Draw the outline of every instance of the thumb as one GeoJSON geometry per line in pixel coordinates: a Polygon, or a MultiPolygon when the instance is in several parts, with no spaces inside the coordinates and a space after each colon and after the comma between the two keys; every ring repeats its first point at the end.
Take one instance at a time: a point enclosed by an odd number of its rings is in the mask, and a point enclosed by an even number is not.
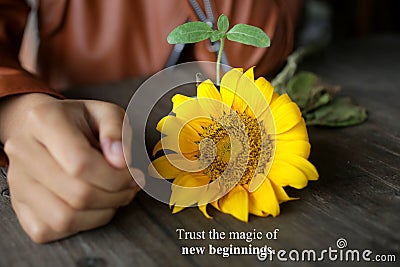
{"type": "Polygon", "coordinates": [[[123,152],[122,141],[122,131],[124,115],[124,110],[119,106],[109,103],[97,101],[86,101],[86,105],[90,116],[92,120],[93,127],[98,131],[100,145],[105,158],[109,164],[116,168],[127,168],[123,152]]]}
{"type": "Polygon", "coordinates": [[[101,146],[104,156],[109,164],[116,168],[126,168],[127,166],[124,158],[121,140],[113,140],[110,138],[107,137],[100,139],[101,146]]]}

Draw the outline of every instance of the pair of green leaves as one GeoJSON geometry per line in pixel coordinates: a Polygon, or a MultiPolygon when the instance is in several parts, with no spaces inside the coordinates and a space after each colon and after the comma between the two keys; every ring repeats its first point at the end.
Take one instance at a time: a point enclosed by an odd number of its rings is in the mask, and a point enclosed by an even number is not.
{"type": "Polygon", "coordinates": [[[229,22],[227,17],[223,14],[219,18],[217,24],[217,30],[213,30],[210,25],[204,22],[189,22],[181,25],[174,29],[168,36],[167,40],[169,44],[188,43],[194,43],[209,39],[213,42],[226,38],[229,40],[258,47],[266,47],[270,45],[270,40],[266,34],[261,29],[254,26],[243,24],[235,24],[228,32],[229,26],[229,22]]]}
{"type": "Polygon", "coordinates": [[[209,39],[213,42],[220,41],[219,52],[218,52],[216,68],[216,84],[220,85],[220,65],[222,53],[224,46],[225,39],[241,43],[258,47],[266,47],[270,45],[270,38],[259,28],[245,24],[240,24],[234,25],[228,32],[229,26],[229,22],[227,17],[223,14],[218,18],[217,29],[213,30],[210,25],[205,22],[189,22],[179,26],[170,33],[167,38],[168,43],[172,44],[176,44],[180,43],[184,44],[189,43],[194,43],[209,39]]]}

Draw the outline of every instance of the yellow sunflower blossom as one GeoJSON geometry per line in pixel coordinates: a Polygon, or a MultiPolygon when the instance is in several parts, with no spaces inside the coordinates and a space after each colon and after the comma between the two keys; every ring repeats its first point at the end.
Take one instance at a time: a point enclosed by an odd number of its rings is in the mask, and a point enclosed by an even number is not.
{"type": "Polygon", "coordinates": [[[149,167],[150,176],[172,180],[170,203],[174,213],[196,204],[207,218],[211,218],[206,211],[208,202],[219,211],[229,214],[246,223],[250,214],[261,216],[277,216],[280,212],[279,204],[293,199],[285,192],[284,187],[288,186],[300,189],[305,187],[309,180],[318,180],[317,169],[307,160],[310,152],[310,146],[305,122],[297,105],[285,94],[279,96],[269,82],[261,77],[255,80],[252,67],[244,73],[242,69],[232,69],[223,76],[219,91],[209,79],[203,82],[197,87],[197,97],[193,98],[178,94],[172,98],[173,106],[172,114],[165,117],[158,123],[157,128],[164,136],[154,148],[153,155],[163,149],[166,154],[154,160],[149,167]]]}

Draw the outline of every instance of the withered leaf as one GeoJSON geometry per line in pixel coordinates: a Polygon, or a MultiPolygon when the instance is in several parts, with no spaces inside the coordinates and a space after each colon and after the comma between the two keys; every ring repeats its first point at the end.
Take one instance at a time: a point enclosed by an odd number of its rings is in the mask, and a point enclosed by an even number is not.
{"type": "Polygon", "coordinates": [[[346,97],[338,97],[333,100],[327,104],[318,108],[312,112],[305,114],[305,118],[308,125],[318,125],[336,127],[341,127],[355,125],[364,122],[367,118],[367,113],[366,109],[353,103],[350,98],[346,97]]]}
{"type": "Polygon", "coordinates": [[[296,74],[293,78],[289,80],[286,90],[290,97],[298,104],[304,114],[311,111],[330,102],[334,97],[340,89],[338,86],[333,86],[322,82],[318,76],[313,73],[303,71],[296,74]]]}

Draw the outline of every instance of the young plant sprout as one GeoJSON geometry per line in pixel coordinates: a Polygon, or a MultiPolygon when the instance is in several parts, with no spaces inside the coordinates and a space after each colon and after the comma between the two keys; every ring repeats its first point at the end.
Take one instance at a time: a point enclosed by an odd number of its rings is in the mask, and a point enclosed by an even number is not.
{"type": "Polygon", "coordinates": [[[224,47],[225,39],[232,41],[254,46],[257,47],[266,47],[270,46],[270,40],[264,31],[257,27],[245,24],[235,24],[228,32],[229,26],[228,17],[223,14],[218,18],[217,29],[213,30],[210,25],[204,22],[189,22],[176,27],[168,36],[167,41],[171,44],[179,44],[194,43],[209,39],[213,42],[219,41],[220,45],[216,65],[216,83],[219,87],[220,81],[220,65],[222,53],[224,47]]]}

